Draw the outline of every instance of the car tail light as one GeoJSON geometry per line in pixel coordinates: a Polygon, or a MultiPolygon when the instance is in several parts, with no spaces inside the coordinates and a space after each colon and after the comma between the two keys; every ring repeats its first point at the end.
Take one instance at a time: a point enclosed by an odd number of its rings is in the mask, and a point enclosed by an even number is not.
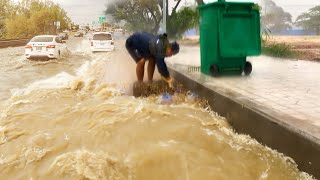
{"type": "Polygon", "coordinates": [[[114,45],[114,41],[113,42],[112,40],[111,45],[114,45]]]}
{"type": "Polygon", "coordinates": [[[25,48],[28,49],[32,49],[32,46],[30,45],[26,45],[25,48]]]}
{"type": "Polygon", "coordinates": [[[93,42],[91,42],[91,46],[93,46],[93,42]]]}
{"type": "Polygon", "coordinates": [[[47,46],[45,47],[47,48],[55,48],[55,45],[49,45],[47,46]]]}

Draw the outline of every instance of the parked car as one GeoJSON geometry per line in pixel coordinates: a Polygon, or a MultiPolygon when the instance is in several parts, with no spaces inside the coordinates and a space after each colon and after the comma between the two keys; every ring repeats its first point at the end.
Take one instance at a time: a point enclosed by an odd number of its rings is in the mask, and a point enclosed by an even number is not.
{"type": "Polygon", "coordinates": [[[79,32],[84,34],[85,35],[89,32],[86,30],[80,30],[79,32]]]}
{"type": "Polygon", "coordinates": [[[55,59],[60,58],[65,52],[66,54],[66,46],[65,41],[64,41],[58,36],[46,35],[42,35],[44,36],[36,36],[30,40],[30,41],[25,47],[25,57],[28,59],[36,58],[55,59]]]}
{"type": "Polygon", "coordinates": [[[112,34],[108,32],[98,32],[93,34],[91,42],[91,50],[92,52],[103,51],[110,51],[114,50],[114,41],[112,37],[112,34]]]}
{"type": "Polygon", "coordinates": [[[74,37],[83,37],[83,33],[81,32],[76,32],[74,35],[74,37]]]}
{"type": "Polygon", "coordinates": [[[68,33],[62,32],[64,33],[60,33],[59,36],[62,40],[68,40],[68,33]]]}

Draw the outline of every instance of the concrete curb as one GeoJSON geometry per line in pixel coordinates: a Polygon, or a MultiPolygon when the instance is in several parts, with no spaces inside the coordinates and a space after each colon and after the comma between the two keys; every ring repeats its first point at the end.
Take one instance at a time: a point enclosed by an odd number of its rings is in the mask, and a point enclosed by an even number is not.
{"type": "Polygon", "coordinates": [[[24,38],[20,39],[6,39],[0,40],[0,48],[15,47],[19,46],[23,46],[27,44],[30,40],[30,38],[24,38]]]}
{"type": "Polygon", "coordinates": [[[228,121],[238,133],[247,134],[254,138],[262,144],[266,145],[294,159],[297,164],[299,169],[313,175],[318,179],[320,179],[320,140],[309,135],[305,132],[285,123],[281,118],[292,118],[292,117],[277,115],[274,116],[274,113],[264,107],[260,107],[255,104],[245,99],[237,98],[237,96],[231,92],[222,92],[215,88],[205,86],[170,67],[169,68],[170,72],[176,80],[183,84],[188,89],[196,92],[202,98],[207,100],[213,111],[217,112],[221,116],[226,117],[228,121]]]}

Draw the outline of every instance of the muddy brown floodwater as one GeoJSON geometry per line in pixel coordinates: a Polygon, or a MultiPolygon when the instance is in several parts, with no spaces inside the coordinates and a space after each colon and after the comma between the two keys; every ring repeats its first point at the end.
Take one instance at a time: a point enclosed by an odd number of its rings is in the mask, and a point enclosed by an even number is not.
{"type": "Polygon", "coordinates": [[[89,50],[89,42],[85,38],[73,39],[68,42],[70,53],[62,59],[45,62],[38,62],[26,61],[23,57],[23,47],[0,49],[1,60],[0,65],[0,170],[1,174],[0,179],[69,179],[135,179],[139,180],[162,179],[192,180],[233,179],[313,179],[307,174],[299,171],[296,164],[289,158],[260,144],[248,136],[235,133],[225,120],[206,108],[197,100],[188,95],[178,94],[174,95],[174,105],[162,105],[157,96],[146,98],[135,98],[130,95],[131,86],[135,79],[134,64],[123,48],[123,39],[116,42],[117,48],[115,52],[92,54],[89,50]]]}

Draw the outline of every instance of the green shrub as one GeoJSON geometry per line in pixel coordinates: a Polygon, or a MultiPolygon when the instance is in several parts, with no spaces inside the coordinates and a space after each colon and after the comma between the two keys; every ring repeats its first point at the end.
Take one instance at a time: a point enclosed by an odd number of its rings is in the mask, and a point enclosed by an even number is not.
{"type": "Polygon", "coordinates": [[[292,47],[285,43],[268,42],[268,44],[265,40],[262,44],[262,52],[263,54],[275,57],[286,58],[292,58],[296,57],[298,53],[291,48],[292,47]]]}

